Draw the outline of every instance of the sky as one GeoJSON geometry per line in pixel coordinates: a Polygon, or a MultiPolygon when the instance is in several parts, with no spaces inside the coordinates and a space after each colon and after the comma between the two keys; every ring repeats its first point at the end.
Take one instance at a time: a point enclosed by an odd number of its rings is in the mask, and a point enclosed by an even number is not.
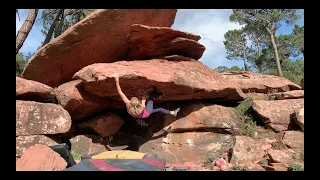
{"type": "MultiPolygon", "coordinates": [[[[225,66],[230,67],[234,65],[241,67],[243,67],[243,61],[230,60],[226,59],[226,51],[223,43],[224,39],[224,35],[228,30],[239,29],[243,26],[233,23],[229,22],[229,17],[232,13],[232,9],[178,9],[174,24],[172,26],[173,29],[189,32],[201,36],[200,43],[204,45],[206,49],[201,58],[200,61],[211,68],[215,68],[219,66],[225,66]]],[[[42,22],[41,15],[43,10],[42,9],[38,11],[38,16],[32,29],[22,47],[20,50],[26,56],[29,52],[33,54],[37,49],[45,38],[41,32],[42,26],[42,22]]],[[[19,9],[20,22],[17,14],[16,16],[16,34],[26,18],[29,10],[19,9]]],[[[289,34],[292,32],[293,26],[282,25],[280,29],[277,31],[276,35],[285,34],[289,34]]],[[[304,16],[296,23],[300,25],[304,25],[304,16]]]]}

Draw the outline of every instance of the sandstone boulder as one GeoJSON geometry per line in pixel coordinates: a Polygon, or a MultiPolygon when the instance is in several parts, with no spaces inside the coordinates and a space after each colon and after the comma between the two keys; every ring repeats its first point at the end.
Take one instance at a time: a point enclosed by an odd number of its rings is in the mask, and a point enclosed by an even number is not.
{"type": "Polygon", "coordinates": [[[284,135],[282,139],[282,143],[288,146],[289,147],[294,149],[299,148],[299,149],[304,148],[304,134],[303,132],[295,131],[286,131],[285,130],[284,135]]]}
{"type": "Polygon", "coordinates": [[[164,59],[170,61],[195,61],[194,59],[180,55],[171,55],[169,56],[163,56],[155,58],[157,59],[164,59]]]}
{"type": "Polygon", "coordinates": [[[109,150],[107,146],[109,141],[98,136],[90,135],[79,135],[70,139],[71,145],[71,151],[75,154],[79,155],[80,156],[87,155],[98,152],[102,152],[107,151],[109,150]]]}
{"type": "Polygon", "coordinates": [[[87,128],[92,130],[96,132],[103,137],[105,137],[113,135],[120,129],[124,122],[123,121],[117,114],[111,113],[108,112],[97,116],[93,118],[86,121],[82,122],[79,124],[78,125],[79,128],[83,128],[85,129],[87,128]]]}
{"type": "Polygon", "coordinates": [[[49,146],[56,145],[57,143],[56,141],[44,135],[31,135],[29,136],[17,136],[16,139],[16,157],[21,157],[22,153],[27,149],[30,147],[40,144],[46,145],[49,146]]]}
{"type": "Polygon", "coordinates": [[[268,154],[270,158],[273,161],[271,162],[279,163],[283,163],[288,164],[295,163],[294,156],[295,151],[291,149],[286,149],[280,150],[272,149],[268,151],[268,154]]]}
{"type": "Polygon", "coordinates": [[[283,163],[269,163],[272,165],[270,166],[265,167],[266,170],[269,171],[288,171],[288,165],[283,163]]]}
{"type": "Polygon", "coordinates": [[[171,133],[164,137],[151,140],[144,140],[140,143],[139,152],[142,152],[156,154],[160,157],[165,157],[167,165],[171,165],[184,164],[188,162],[191,162],[195,164],[201,164],[205,161],[212,156],[218,159],[220,158],[222,153],[229,150],[233,146],[234,142],[234,137],[229,135],[223,134],[218,134],[210,132],[188,132],[186,133],[171,133]]]}
{"type": "Polygon", "coordinates": [[[138,24],[133,25],[128,38],[126,42],[129,47],[129,51],[125,59],[128,60],[141,60],[154,59],[155,57],[173,55],[181,55],[192,58],[198,60],[202,55],[206,48],[198,42],[197,42],[201,37],[190,33],[183,32],[175,30],[165,27],[151,27],[138,24]]]}
{"type": "Polygon", "coordinates": [[[140,91],[145,89],[156,88],[165,94],[160,101],[186,100],[195,99],[212,99],[228,101],[237,101],[242,100],[245,96],[240,89],[231,84],[216,71],[204,65],[200,62],[192,61],[173,62],[165,60],[155,59],[154,60],[142,61],[124,61],[112,63],[100,63],[91,65],[84,68],[75,74],[74,78],[82,80],[84,89],[92,94],[102,97],[112,97],[117,100],[121,101],[116,89],[114,77],[117,73],[120,78],[120,84],[124,93],[130,98],[134,96],[139,97],[140,91]]]}
{"type": "Polygon", "coordinates": [[[113,62],[121,60],[125,57],[128,47],[124,45],[126,37],[130,30],[133,24],[142,24],[150,26],[169,27],[173,24],[177,10],[178,9],[100,9],[95,11],[85,18],[73,26],[69,28],[62,34],[38,50],[35,55],[31,57],[25,69],[22,74],[24,78],[37,81],[48,85],[52,87],[56,87],[71,80],[74,73],[75,73],[85,66],[96,63],[107,62],[113,62]]]}
{"type": "Polygon", "coordinates": [[[31,100],[43,102],[55,102],[55,98],[54,89],[46,85],[35,81],[29,80],[24,79],[19,77],[16,77],[16,98],[18,99],[31,100]]]}
{"type": "Polygon", "coordinates": [[[59,103],[62,107],[68,111],[73,121],[74,120],[82,120],[89,116],[90,116],[105,109],[111,110],[114,109],[124,109],[125,107],[124,103],[117,101],[113,101],[109,98],[105,98],[97,97],[86,92],[81,88],[81,80],[75,80],[63,84],[59,86],[56,90],[56,96],[59,103]]]}
{"type": "Polygon", "coordinates": [[[45,145],[37,145],[31,147],[25,151],[21,157],[21,158],[16,161],[16,171],[60,171],[66,168],[67,167],[67,163],[59,154],[54,151],[49,147],[45,145]]]}
{"type": "Polygon", "coordinates": [[[271,101],[257,100],[253,101],[252,106],[252,107],[257,113],[266,126],[274,130],[275,131],[284,131],[289,129],[295,125],[291,120],[293,119],[293,115],[296,110],[302,108],[304,105],[304,99],[290,99],[288,100],[281,100],[271,101]]]}
{"type": "MultiPolygon", "coordinates": [[[[171,132],[177,131],[181,131],[211,128],[212,129],[229,129],[236,128],[238,123],[240,122],[240,117],[238,113],[235,109],[218,105],[206,105],[202,103],[198,102],[192,102],[194,103],[182,104],[184,103],[178,104],[169,103],[164,106],[167,109],[175,109],[180,106],[181,110],[177,116],[168,115],[164,115],[163,120],[164,118],[163,125],[164,129],[170,129],[171,132]]],[[[157,120],[153,120],[154,115],[153,117],[150,117],[151,121],[155,121],[162,122],[157,120]]]]}
{"type": "Polygon", "coordinates": [[[245,95],[250,96],[254,99],[261,100],[278,100],[289,99],[293,99],[304,98],[304,90],[294,90],[292,91],[280,92],[267,94],[261,93],[248,93],[245,95]]]}
{"type": "Polygon", "coordinates": [[[16,136],[30,135],[43,134],[50,134],[65,133],[70,129],[71,125],[71,118],[68,112],[59,105],[48,103],[42,103],[31,101],[24,101],[16,100],[16,136]]]}
{"type": "Polygon", "coordinates": [[[249,164],[252,162],[258,162],[262,159],[265,154],[264,150],[263,145],[262,143],[251,138],[246,136],[236,136],[236,140],[233,149],[232,157],[230,161],[233,164],[244,164],[248,163],[249,164]]]}
{"type": "Polygon", "coordinates": [[[300,90],[301,88],[300,86],[292,82],[285,78],[277,76],[272,75],[268,75],[251,72],[247,71],[249,72],[243,72],[233,73],[227,72],[222,74],[225,78],[236,84],[244,93],[252,92],[261,93],[267,93],[273,91],[278,92],[282,92],[296,90],[300,90]]]}
{"type": "Polygon", "coordinates": [[[295,116],[294,120],[298,126],[302,129],[303,132],[304,130],[304,107],[300,109],[295,112],[295,116]]]}

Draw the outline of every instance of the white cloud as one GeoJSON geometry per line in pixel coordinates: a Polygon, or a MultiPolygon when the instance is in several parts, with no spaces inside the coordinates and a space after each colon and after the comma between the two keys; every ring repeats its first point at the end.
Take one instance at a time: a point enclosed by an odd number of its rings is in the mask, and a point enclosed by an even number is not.
{"type": "Polygon", "coordinates": [[[222,65],[230,67],[231,65],[236,65],[243,68],[243,62],[239,61],[231,61],[226,58],[226,51],[223,44],[224,38],[224,34],[229,30],[235,29],[239,29],[243,27],[238,24],[232,23],[229,21],[229,17],[232,13],[232,10],[226,10],[218,9],[220,10],[205,9],[197,10],[193,9],[189,10],[185,9],[179,9],[176,16],[175,22],[172,28],[179,30],[193,33],[201,36],[200,43],[204,45],[206,49],[200,61],[209,66],[210,67],[215,68],[222,65]]]}

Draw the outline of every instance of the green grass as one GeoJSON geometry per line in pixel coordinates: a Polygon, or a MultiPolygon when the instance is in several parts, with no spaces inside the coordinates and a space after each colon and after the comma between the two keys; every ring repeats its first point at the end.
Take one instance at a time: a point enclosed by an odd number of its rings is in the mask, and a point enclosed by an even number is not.
{"type": "Polygon", "coordinates": [[[289,168],[288,167],[288,171],[304,171],[304,169],[301,165],[291,164],[289,168]]]}
{"type": "Polygon", "coordinates": [[[263,158],[260,162],[263,166],[268,166],[269,163],[267,159],[263,158]]]}
{"type": "Polygon", "coordinates": [[[236,107],[236,109],[242,116],[246,114],[245,113],[249,110],[252,105],[252,97],[248,96],[250,97],[248,97],[241,103],[236,107]]]}
{"type": "Polygon", "coordinates": [[[251,137],[254,137],[256,133],[256,129],[257,125],[255,121],[253,119],[251,115],[247,114],[245,116],[245,120],[239,124],[239,127],[242,132],[247,135],[251,137]]]}
{"type": "Polygon", "coordinates": [[[80,160],[81,159],[81,155],[76,152],[73,150],[71,151],[71,155],[72,155],[74,160],[80,160]]]}
{"type": "Polygon", "coordinates": [[[206,160],[205,158],[205,163],[211,163],[215,161],[215,155],[213,153],[209,153],[211,154],[208,154],[206,160]]]}
{"type": "Polygon", "coordinates": [[[233,166],[232,169],[232,171],[248,171],[248,167],[246,166],[241,167],[239,166],[233,166]]]}

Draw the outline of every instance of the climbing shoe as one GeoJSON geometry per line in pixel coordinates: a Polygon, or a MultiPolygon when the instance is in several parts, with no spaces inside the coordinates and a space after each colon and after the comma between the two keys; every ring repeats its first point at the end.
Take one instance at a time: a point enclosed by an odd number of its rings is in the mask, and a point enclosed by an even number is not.
{"type": "Polygon", "coordinates": [[[176,116],[177,116],[177,115],[180,110],[180,108],[176,108],[178,109],[174,110],[174,114],[172,115],[176,116]]]}

